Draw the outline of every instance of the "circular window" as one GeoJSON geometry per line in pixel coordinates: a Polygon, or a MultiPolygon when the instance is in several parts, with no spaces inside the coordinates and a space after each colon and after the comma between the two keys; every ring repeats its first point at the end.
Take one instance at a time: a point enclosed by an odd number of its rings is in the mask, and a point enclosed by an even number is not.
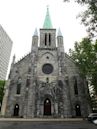
{"type": "Polygon", "coordinates": [[[52,73],[53,71],[53,66],[50,64],[44,64],[42,68],[43,73],[48,74],[52,73]]]}

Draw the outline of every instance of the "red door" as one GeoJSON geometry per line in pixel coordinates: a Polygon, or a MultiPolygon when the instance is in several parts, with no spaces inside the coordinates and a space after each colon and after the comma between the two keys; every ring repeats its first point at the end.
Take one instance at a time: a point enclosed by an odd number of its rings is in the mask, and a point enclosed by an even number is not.
{"type": "Polygon", "coordinates": [[[50,99],[47,98],[44,102],[44,115],[51,115],[51,103],[50,99]]]}

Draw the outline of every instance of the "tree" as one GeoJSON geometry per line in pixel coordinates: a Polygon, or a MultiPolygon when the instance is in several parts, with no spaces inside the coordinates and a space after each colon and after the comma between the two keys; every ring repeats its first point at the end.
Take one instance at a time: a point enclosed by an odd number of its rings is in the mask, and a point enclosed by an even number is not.
{"type": "Polygon", "coordinates": [[[92,84],[94,87],[96,93],[97,95],[97,39],[94,45],[95,57],[94,69],[92,73],[92,84]]]}
{"type": "Polygon", "coordinates": [[[90,93],[90,104],[93,110],[94,108],[95,110],[95,106],[97,109],[97,41],[93,44],[90,38],[85,38],[80,42],[75,42],[74,50],[72,50],[70,49],[69,53],[72,58],[74,59],[80,70],[80,74],[85,77],[86,77],[86,78],[88,82],[89,87],[92,89],[90,93]]]}
{"type": "Polygon", "coordinates": [[[93,63],[95,60],[95,54],[93,50],[93,46],[90,39],[89,38],[85,38],[80,42],[75,42],[74,50],[70,50],[69,52],[70,54],[78,65],[79,65],[80,71],[81,69],[81,74],[84,75],[90,75],[90,74],[92,70],[91,68],[92,68],[93,63]]]}
{"type": "MultiPolygon", "coordinates": [[[[4,94],[4,90],[5,82],[4,80],[0,80],[0,106],[2,103],[3,98],[4,94]]],[[[1,110],[1,105],[0,108],[1,110]]]]}
{"type": "MultiPolygon", "coordinates": [[[[84,6],[85,5],[86,6],[86,10],[81,14],[80,15],[82,23],[86,26],[88,33],[89,31],[89,36],[92,37],[93,37],[97,36],[96,32],[97,34],[97,0],[73,0],[79,4],[84,6]]],[[[70,0],[64,0],[64,2],[68,1],[72,1],[70,0]]]]}
{"type": "Polygon", "coordinates": [[[97,60],[96,62],[97,58],[96,56],[97,56],[96,52],[97,54],[97,41],[93,44],[90,38],[85,38],[80,42],[75,42],[74,50],[70,50],[69,52],[70,56],[74,59],[77,65],[78,65],[81,72],[81,75],[85,77],[90,80],[91,85],[93,85],[96,95],[97,93],[97,60]]]}

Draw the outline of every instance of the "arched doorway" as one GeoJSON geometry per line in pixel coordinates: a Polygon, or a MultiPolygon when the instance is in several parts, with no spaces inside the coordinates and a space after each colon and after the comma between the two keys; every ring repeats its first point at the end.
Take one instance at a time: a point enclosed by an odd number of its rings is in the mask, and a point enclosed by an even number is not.
{"type": "Polygon", "coordinates": [[[19,105],[17,103],[14,108],[14,116],[19,116],[19,105]]]}
{"type": "Polygon", "coordinates": [[[76,104],[75,109],[77,118],[78,117],[82,116],[81,115],[80,105],[78,104],[76,104]]]}
{"type": "Polygon", "coordinates": [[[50,99],[46,98],[44,102],[44,115],[51,115],[51,103],[50,99]]]}

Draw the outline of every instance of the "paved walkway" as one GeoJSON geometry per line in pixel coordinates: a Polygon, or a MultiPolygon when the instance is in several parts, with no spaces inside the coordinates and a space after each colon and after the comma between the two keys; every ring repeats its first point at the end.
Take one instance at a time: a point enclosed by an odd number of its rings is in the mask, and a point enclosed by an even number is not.
{"type": "Polygon", "coordinates": [[[83,119],[81,118],[34,118],[30,119],[22,118],[0,118],[0,121],[41,121],[39,122],[43,121],[47,122],[48,121],[68,121],[66,122],[71,121],[83,121],[83,119]]]}

